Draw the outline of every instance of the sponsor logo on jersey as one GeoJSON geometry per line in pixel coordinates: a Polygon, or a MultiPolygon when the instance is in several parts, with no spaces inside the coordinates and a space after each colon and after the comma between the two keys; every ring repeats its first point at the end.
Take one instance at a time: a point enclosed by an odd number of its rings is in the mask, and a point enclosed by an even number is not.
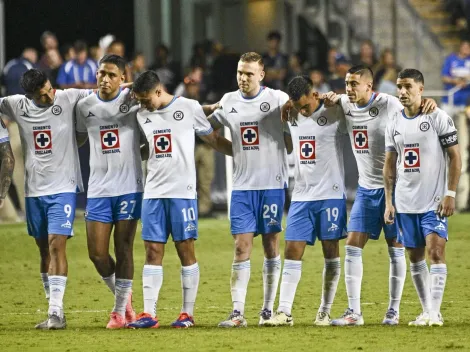
{"type": "Polygon", "coordinates": [[[291,122],[291,126],[293,127],[297,127],[298,125],[296,120],[294,118],[291,122]]]}
{"type": "Polygon", "coordinates": [[[436,226],[435,229],[437,230],[446,231],[446,228],[444,224],[442,223],[438,223],[440,224],[436,226]]]}
{"type": "Polygon", "coordinates": [[[400,135],[402,135],[397,131],[395,130],[393,135],[394,137],[400,135]]]}
{"type": "Polygon", "coordinates": [[[228,113],[238,113],[236,109],[233,107],[232,107],[231,111],[228,113]]]}
{"type": "Polygon", "coordinates": [[[454,125],[453,121],[451,117],[448,117],[448,123],[450,127],[454,127],[454,125]]]}
{"type": "Polygon", "coordinates": [[[144,123],[144,124],[151,123],[151,121],[148,117],[145,122],[144,123]]]}
{"type": "Polygon", "coordinates": [[[88,118],[89,117],[94,117],[95,115],[90,111],[86,117],[88,118]]]}
{"type": "Polygon", "coordinates": [[[317,123],[319,126],[323,126],[327,124],[327,118],[325,116],[321,116],[317,119],[317,123]]]}
{"type": "Polygon", "coordinates": [[[313,136],[299,136],[299,150],[300,164],[315,164],[316,154],[315,156],[316,148],[316,144],[315,137],[313,136]]]}
{"type": "Polygon", "coordinates": [[[66,223],[62,224],[61,227],[64,228],[69,228],[69,230],[72,226],[70,221],[68,220],[67,219],[66,223]]]}
{"type": "Polygon", "coordinates": [[[52,154],[52,134],[50,126],[38,126],[33,128],[33,135],[35,147],[35,155],[48,154],[52,154]]]}
{"type": "Polygon", "coordinates": [[[404,172],[420,172],[420,159],[419,144],[417,143],[415,144],[405,144],[404,147],[404,153],[403,157],[404,167],[405,168],[404,172]]]}
{"type": "Polygon", "coordinates": [[[240,122],[240,128],[241,138],[243,150],[259,150],[259,137],[258,122],[240,122]]]}
{"type": "Polygon", "coordinates": [[[100,135],[102,151],[103,154],[120,153],[120,145],[119,132],[118,128],[109,128],[109,126],[100,126],[100,135]]]}
{"type": "Polygon", "coordinates": [[[61,106],[57,105],[53,105],[55,106],[52,106],[51,111],[54,115],[60,115],[62,113],[62,109],[61,106]]]}
{"type": "Polygon", "coordinates": [[[172,145],[171,130],[166,130],[169,132],[162,133],[158,133],[154,134],[154,147],[155,157],[158,158],[172,157],[172,145]]]}
{"type": "Polygon", "coordinates": [[[353,126],[352,129],[353,129],[353,133],[354,147],[356,153],[369,153],[368,135],[367,126],[353,126]]]}
{"type": "Polygon", "coordinates": [[[194,224],[190,223],[186,226],[186,227],[184,231],[187,232],[193,231],[197,231],[197,228],[194,224]]]}
{"type": "Polygon", "coordinates": [[[262,102],[260,105],[260,110],[263,112],[268,112],[270,109],[270,104],[267,102],[262,102]]]}
{"type": "Polygon", "coordinates": [[[427,121],[423,122],[422,122],[419,127],[422,132],[425,132],[429,130],[430,126],[429,122],[425,122],[427,121]]]}
{"type": "Polygon", "coordinates": [[[280,223],[276,220],[272,218],[270,218],[270,220],[267,224],[267,226],[278,226],[279,224],[280,223]]]}
{"type": "Polygon", "coordinates": [[[372,107],[369,111],[369,115],[372,117],[374,117],[378,116],[379,113],[379,109],[376,107],[372,107]]]}
{"type": "Polygon", "coordinates": [[[19,116],[29,118],[30,116],[25,112],[21,112],[23,113],[19,116]]]}
{"type": "Polygon", "coordinates": [[[184,117],[184,113],[181,111],[175,111],[173,115],[173,118],[177,121],[179,121],[183,119],[184,117]]]}
{"type": "Polygon", "coordinates": [[[121,104],[119,108],[120,112],[123,113],[127,113],[129,110],[129,105],[125,104],[121,104]]]}
{"type": "Polygon", "coordinates": [[[450,133],[439,137],[441,145],[441,146],[445,148],[458,144],[458,142],[457,131],[454,131],[450,133]]]}
{"type": "Polygon", "coordinates": [[[344,115],[348,116],[353,117],[353,116],[350,110],[348,110],[348,112],[344,115]]]}

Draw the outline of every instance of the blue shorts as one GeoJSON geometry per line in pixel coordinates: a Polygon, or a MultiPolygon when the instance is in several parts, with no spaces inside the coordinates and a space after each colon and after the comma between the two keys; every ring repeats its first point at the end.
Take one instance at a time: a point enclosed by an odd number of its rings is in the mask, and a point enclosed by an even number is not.
{"type": "Polygon", "coordinates": [[[231,231],[232,235],[248,233],[260,234],[277,233],[282,231],[282,226],[281,224],[285,199],[285,189],[272,189],[270,190],[259,190],[237,191],[232,191],[230,213],[231,231]]]}
{"type": "Polygon", "coordinates": [[[347,220],[346,199],[328,199],[330,200],[308,201],[294,201],[291,203],[287,219],[287,226],[285,236],[285,241],[303,241],[310,245],[314,245],[316,238],[323,240],[338,240],[346,237],[346,224],[347,220]]]}
{"type": "Polygon", "coordinates": [[[359,186],[357,190],[355,201],[351,210],[348,228],[348,232],[360,232],[369,234],[369,238],[375,240],[379,239],[381,231],[383,230],[386,238],[397,238],[396,224],[386,225],[384,221],[385,203],[385,193],[384,189],[374,189],[370,190],[359,186]]]}
{"type": "Polygon", "coordinates": [[[129,220],[140,219],[141,215],[142,201],[142,193],[134,193],[112,197],[88,198],[85,215],[85,221],[95,221],[105,223],[113,223],[122,220],[129,220]]]}
{"type": "Polygon", "coordinates": [[[198,239],[198,220],[197,199],[162,198],[160,199],[144,199],[142,210],[142,239],[146,241],[166,243],[170,234],[175,242],[186,240],[191,238],[198,239]]]}
{"type": "Polygon", "coordinates": [[[426,246],[426,236],[432,233],[436,233],[438,236],[448,240],[448,227],[447,218],[440,218],[440,216],[433,211],[419,214],[396,213],[396,222],[399,230],[398,241],[408,248],[418,248],[426,246]]]}
{"type": "Polygon", "coordinates": [[[28,234],[36,239],[45,238],[50,234],[72,236],[73,234],[73,225],[75,217],[76,199],[76,193],[59,193],[59,194],[35,197],[25,197],[25,203],[28,234]]]}

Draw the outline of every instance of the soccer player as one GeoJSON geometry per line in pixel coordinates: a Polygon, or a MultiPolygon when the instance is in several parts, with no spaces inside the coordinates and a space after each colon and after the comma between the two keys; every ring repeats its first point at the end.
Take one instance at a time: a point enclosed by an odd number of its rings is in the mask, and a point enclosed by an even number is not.
{"type": "Polygon", "coordinates": [[[135,320],[135,314],[132,308],[131,299],[132,282],[134,273],[133,250],[134,237],[141,212],[143,187],[139,137],[140,133],[136,118],[138,104],[132,99],[130,90],[121,88],[125,78],[126,61],[122,57],[115,55],[106,55],[100,61],[97,73],[98,91],[80,101],[76,107],[77,123],[77,132],[90,137],[90,175],[85,216],[87,233],[88,253],[98,272],[115,297],[115,304],[107,328],[123,328],[126,324],[135,320]],[[113,227],[116,262],[109,253],[109,243],[113,227]]]}
{"type": "MultiPolygon", "coordinates": [[[[388,325],[397,325],[399,321],[399,309],[406,273],[406,265],[404,248],[397,240],[396,229],[394,225],[386,225],[384,219],[385,201],[382,171],[385,157],[384,145],[386,124],[391,113],[402,110],[402,106],[397,98],[386,94],[373,92],[373,73],[367,66],[359,65],[351,68],[348,72],[345,79],[347,95],[341,95],[338,101],[344,112],[353,152],[358,166],[359,176],[359,185],[354,203],[351,212],[345,249],[346,253],[344,268],[349,307],[341,317],[332,321],[332,325],[364,325],[360,302],[361,288],[363,272],[362,252],[369,239],[378,240],[383,229],[388,248],[390,260],[389,281],[389,305],[382,323],[388,325]]],[[[432,99],[426,102],[425,110],[429,111],[436,104],[432,99]]]]}
{"type": "Polygon", "coordinates": [[[0,208],[4,206],[5,199],[8,193],[8,190],[11,184],[14,166],[15,162],[12,150],[10,145],[9,138],[8,130],[3,122],[0,117],[0,208]]]}
{"type": "Polygon", "coordinates": [[[218,327],[246,327],[247,323],[244,317],[245,301],[251,268],[250,259],[254,236],[261,235],[265,255],[263,271],[264,303],[260,313],[259,325],[271,318],[280,275],[281,263],[279,252],[279,238],[278,233],[282,230],[281,223],[288,177],[287,172],[287,159],[281,119],[281,106],[288,101],[288,94],[278,91],[260,85],[265,75],[262,57],[258,53],[249,52],[241,55],[237,69],[237,78],[239,90],[225,94],[219,104],[221,108],[215,109],[209,117],[212,127],[218,129],[225,125],[229,128],[233,143],[234,165],[230,211],[231,231],[235,244],[235,250],[231,276],[231,292],[233,309],[228,318],[220,323],[218,327]]]}
{"type": "Polygon", "coordinates": [[[137,119],[149,145],[148,173],[145,186],[142,213],[142,237],[144,241],[146,256],[143,274],[144,311],[137,316],[137,320],[128,326],[135,328],[159,328],[159,322],[157,317],[156,306],[163,279],[162,263],[166,241],[171,233],[182,266],[181,273],[183,304],[180,315],[170,326],[177,328],[188,328],[194,325],[194,308],[199,282],[199,266],[195,257],[194,242],[198,237],[197,220],[195,153],[195,134],[215,149],[227,155],[232,155],[232,147],[230,142],[213,131],[201,107],[197,101],[171,95],[166,92],[156,73],[152,71],[146,71],[133,83],[133,93],[142,106],[137,115],[137,119]]]}
{"type": "Polygon", "coordinates": [[[88,95],[92,91],[75,89],[61,90],[53,89],[46,75],[39,70],[31,69],[22,75],[21,84],[27,95],[14,95],[0,99],[0,112],[15,120],[18,125],[25,157],[25,181],[26,217],[28,232],[35,240],[41,256],[40,272],[46,294],[49,301],[48,319],[35,327],[39,329],[63,329],[67,326],[63,308],[63,299],[66,287],[68,266],[66,255],[66,241],[73,233],[72,229],[75,216],[76,192],[83,190],[75,131],[74,107],[79,99],[88,95]]]}
{"type": "Polygon", "coordinates": [[[400,101],[405,109],[395,113],[387,125],[386,138],[386,154],[384,174],[386,205],[384,217],[388,224],[394,223],[395,209],[393,202],[393,191],[395,191],[396,221],[399,231],[399,241],[403,243],[409,255],[411,276],[423,309],[422,313],[408,325],[417,326],[442,326],[444,322],[440,310],[447,277],[447,268],[445,258],[445,246],[448,239],[448,227],[447,218],[451,216],[455,209],[455,196],[461,170],[461,162],[456,129],[452,119],[442,109],[437,109],[432,113],[425,113],[421,110],[424,81],[422,73],[415,69],[405,69],[398,74],[397,83],[400,101]],[[426,251],[431,264],[429,272],[426,260],[426,251]],[[447,177],[447,155],[450,161],[447,177]]]}
{"type": "Polygon", "coordinates": [[[268,326],[294,325],[291,311],[297,287],[301,277],[302,259],[306,245],[314,245],[317,238],[321,241],[325,260],[323,272],[323,287],[321,304],[316,316],[314,325],[330,325],[330,312],[340,277],[339,239],[346,237],[346,206],[343,163],[343,147],[341,141],[341,134],[347,134],[342,109],[337,105],[332,108],[325,108],[319,94],[313,88],[313,83],[307,76],[297,76],[289,83],[287,89],[290,99],[287,104],[295,113],[299,111],[301,116],[290,119],[287,143],[288,151],[294,150],[295,160],[295,184],[287,221],[284,267],[281,280],[279,306],[276,315],[264,323],[268,326]]]}

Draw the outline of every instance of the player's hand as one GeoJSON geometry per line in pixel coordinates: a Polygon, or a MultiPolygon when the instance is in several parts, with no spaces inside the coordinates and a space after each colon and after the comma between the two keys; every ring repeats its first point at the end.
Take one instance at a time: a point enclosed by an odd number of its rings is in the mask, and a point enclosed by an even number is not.
{"type": "Polygon", "coordinates": [[[293,108],[293,104],[291,100],[289,100],[282,106],[281,111],[281,120],[282,122],[286,122],[290,120],[289,119],[290,113],[293,108]]]}
{"type": "Polygon", "coordinates": [[[431,98],[424,98],[421,105],[422,111],[425,114],[432,113],[435,109],[437,106],[437,104],[435,100],[431,98]]]}
{"type": "Polygon", "coordinates": [[[5,199],[0,199],[0,209],[3,208],[3,207],[5,203],[5,199]]]}
{"type": "Polygon", "coordinates": [[[445,196],[441,203],[440,203],[436,212],[441,218],[453,216],[455,209],[455,198],[449,196],[445,196]]]}
{"type": "Polygon", "coordinates": [[[391,203],[390,205],[386,205],[384,216],[384,218],[385,224],[390,225],[394,223],[395,217],[395,209],[393,205],[391,203]]]}
{"type": "Polygon", "coordinates": [[[120,85],[120,87],[124,89],[127,88],[131,89],[133,84],[133,82],[126,82],[120,85]]]}
{"type": "Polygon", "coordinates": [[[323,99],[325,107],[333,107],[339,101],[340,97],[339,95],[333,92],[330,92],[320,95],[320,99],[323,99]]]}

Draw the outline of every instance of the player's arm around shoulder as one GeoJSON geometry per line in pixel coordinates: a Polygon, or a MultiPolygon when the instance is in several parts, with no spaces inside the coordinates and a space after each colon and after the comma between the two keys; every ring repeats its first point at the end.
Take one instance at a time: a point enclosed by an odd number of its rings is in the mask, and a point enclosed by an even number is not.
{"type": "MultiPolygon", "coordinates": [[[[10,186],[11,184],[15,162],[13,154],[8,137],[3,137],[5,138],[0,138],[0,208],[2,208],[10,186]]],[[[5,128],[2,121],[2,128],[5,128]]]]}
{"type": "Polygon", "coordinates": [[[85,121],[86,117],[85,112],[86,108],[83,100],[79,100],[74,109],[75,125],[75,131],[76,141],[79,148],[85,144],[88,138],[88,133],[85,121]]]}
{"type": "Polygon", "coordinates": [[[393,203],[393,195],[397,179],[397,162],[398,156],[397,149],[393,135],[393,131],[395,122],[393,118],[387,124],[385,135],[385,160],[383,170],[383,175],[385,194],[385,208],[384,219],[386,224],[394,224],[395,210],[393,203]]]}
{"type": "Polygon", "coordinates": [[[232,143],[232,142],[228,140],[224,137],[219,134],[218,131],[212,131],[212,132],[206,135],[198,135],[198,137],[202,139],[204,142],[208,144],[217,151],[229,156],[233,156],[232,143]]]}

